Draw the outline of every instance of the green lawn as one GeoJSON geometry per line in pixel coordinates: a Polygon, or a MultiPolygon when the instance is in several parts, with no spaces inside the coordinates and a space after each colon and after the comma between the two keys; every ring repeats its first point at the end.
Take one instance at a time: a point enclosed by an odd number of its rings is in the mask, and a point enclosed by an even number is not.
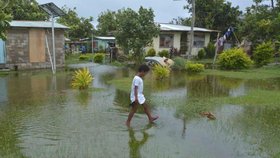
{"type": "MultiPolygon", "coordinates": [[[[91,61],[86,60],[79,60],[79,58],[81,54],[80,53],[78,54],[69,54],[65,56],[65,64],[67,65],[72,64],[87,63],[91,61]]],[[[92,54],[88,54],[90,53],[86,54],[87,55],[91,58],[93,59],[92,54]]]]}
{"type": "Polygon", "coordinates": [[[201,74],[211,75],[215,75],[227,77],[231,78],[246,79],[262,79],[275,78],[279,78],[280,76],[280,65],[275,65],[277,66],[269,66],[261,68],[250,69],[246,70],[232,71],[228,71],[211,69],[207,69],[201,74]]]}

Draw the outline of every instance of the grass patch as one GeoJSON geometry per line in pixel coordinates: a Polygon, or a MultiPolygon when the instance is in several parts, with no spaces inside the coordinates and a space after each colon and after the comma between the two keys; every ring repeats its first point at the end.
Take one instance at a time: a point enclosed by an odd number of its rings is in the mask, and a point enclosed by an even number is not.
{"type": "Polygon", "coordinates": [[[81,54],[79,53],[77,54],[67,54],[65,57],[65,63],[66,65],[73,64],[86,63],[90,62],[85,60],[80,60],[79,58],[81,54]]]}
{"type": "Polygon", "coordinates": [[[233,98],[228,98],[227,97],[226,102],[229,102],[231,104],[244,105],[248,105],[253,106],[251,105],[258,106],[262,106],[279,107],[280,105],[279,101],[280,95],[280,91],[276,91],[260,90],[251,90],[247,95],[233,98]]]}
{"type": "Polygon", "coordinates": [[[213,59],[202,59],[198,60],[190,60],[197,63],[206,64],[212,64],[213,63],[213,59]]]}
{"type": "Polygon", "coordinates": [[[275,78],[279,78],[280,76],[280,67],[278,66],[273,66],[271,67],[266,67],[255,69],[244,70],[236,71],[229,71],[217,70],[207,69],[201,74],[212,75],[223,76],[225,77],[243,79],[262,79],[275,78]]]}
{"type": "MultiPolygon", "coordinates": [[[[190,98],[187,102],[176,107],[176,116],[179,117],[183,117],[187,119],[190,119],[195,117],[199,117],[199,113],[205,111],[212,111],[219,106],[228,104],[244,106],[254,106],[278,108],[280,107],[279,99],[280,97],[280,92],[278,91],[256,90],[251,90],[247,95],[238,97],[217,97],[201,99],[197,98],[190,98]]],[[[174,104],[172,104],[173,106],[174,108],[174,104]]]]}
{"type": "Polygon", "coordinates": [[[108,81],[109,84],[113,84],[117,89],[127,92],[130,92],[131,86],[132,78],[121,78],[123,79],[119,79],[108,81]]]}
{"type": "Polygon", "coordinates": [[[0,77],[1,77],[9,75],[9,72],[5,71],[1,72],[0,73],[0,77]]]}

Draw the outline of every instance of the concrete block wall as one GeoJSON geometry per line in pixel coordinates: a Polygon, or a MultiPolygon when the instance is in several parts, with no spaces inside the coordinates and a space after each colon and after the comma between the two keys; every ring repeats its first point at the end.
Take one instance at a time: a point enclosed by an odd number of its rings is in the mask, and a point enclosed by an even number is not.
{"type": "MultiPolygon", "coordinates": [[[[47,50],[47,46],[45,47],[46,49],[45,54],[46,52],[46,61],[42,62],[30,63],[29,46],[29,29],[27,28],[13,28],[8,30],[6,45],[7,55],[6,64],[5,66],[13,70],[14,69],[22,70],[25,69],[38,69],[51,68],[48,51],[47,50]]],[[[64,51],[64,31],[62,30],[56,30],[55,33],[55,41],[56,61],[57,67],[64,67],[65,60],[64,51]]],[[[51,31],[50,29],[45,31],[48,39],[48,43],[51,55],[52,55],[52,38],[51,31]]]]}

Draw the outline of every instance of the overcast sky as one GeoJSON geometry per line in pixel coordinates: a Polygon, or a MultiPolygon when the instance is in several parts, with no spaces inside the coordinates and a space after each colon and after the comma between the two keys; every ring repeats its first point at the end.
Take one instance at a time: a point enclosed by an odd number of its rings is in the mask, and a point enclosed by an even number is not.
{"type": "MultiPolygon", "coordinates": [[[[73,8],[76,7],[78,15],[87,18],[91,15],[94,19],[94,25],[97,21],[98,15],[102,12],[108,10],[115,11],[122,8],[131,8],[137,11],[141,5],[146,8],[151,8],[154,10],[155,18],[156,22],[166,23],[170,22],[174,18],[181,17],[185,17],[189,16],[186,9],[185,11],[182,7],[186,4],[186,0],[51,0],[53,1],[47,0],[37,0],[38,3],[41,4],[52,2],[56,4],[57,6],[61,7],[65,5],[69,8],[73,8]]],[[[239,6],[240,9],[243,10],[247,7],[252,5],[252,0],[228,0],[234,6],[239,6]]]]}

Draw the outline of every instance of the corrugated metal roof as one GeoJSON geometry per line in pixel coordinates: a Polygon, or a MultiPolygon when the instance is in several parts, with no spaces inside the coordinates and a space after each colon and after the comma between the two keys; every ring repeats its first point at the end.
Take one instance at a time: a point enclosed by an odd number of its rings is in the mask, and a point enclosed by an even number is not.
{"type": "MultiPolygon", "coordinates": [[[[159,24],[160,26],[160,30],[163,31],[191,31],[191,27],[190,26],[186,26],[173,24],[165,24],[161,23],[159,24]]],[[[194,31],[201,32],[220,32],[216,30],[205,29],[207,28],[202,28],[194,27],[194,31]]]]}
{"type": "Polygon", "coordinates": [[[100,36],[96,36],[95,38],[103,40],[115,40],[115,37],[110,37],[100,36]]]}
{"type": "MultiPolygon", "coordinates": [[[[52,22],[46,21],[11,21],[10,24],[11,27],[15,27],[30,28],[52,28],[52,22]]],[[[68,27],[58,23],[55,23],[54,26],[54,28],[59,29],[68,29],[68,27]]]]}

